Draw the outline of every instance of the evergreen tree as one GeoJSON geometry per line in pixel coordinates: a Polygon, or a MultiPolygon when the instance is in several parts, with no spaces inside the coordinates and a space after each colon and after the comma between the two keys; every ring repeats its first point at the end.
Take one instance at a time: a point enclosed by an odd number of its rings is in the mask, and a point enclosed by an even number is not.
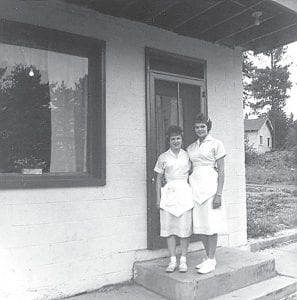
{"type": "Polygon", "coordinates": [[[286,52],[286,48],[282,47],[277,49],[266,52],[262,54],[266,56],[270,59],[270,66],[263,68],[255,68],[254,74],[250,88],[256,101],[254,102],[250,102],[250,107],[256,112],[262,109],[267,108],[276,111],[284,108],[286,103],[286,99],[290,97],[286,92],[291,88],[292,84],[289,78],[290,74],[289,70],[290,64],[282,65],[283,56],[284,56],[286,52]]]}
{"type": "Polygon", "coordinates": [[[258,116],[266,112],[272,122],[274,129],[274,139],[273,143],[275,148],[281,148],[285,146],[285,141],[289,126],[289,122],[284,111],[286,100],[290,97],[287,93],[291,87],[290,74],[289,70],[290,64],[283,64],[283,59],[287,49],[286,47],[282,47],[262,53],[270,61],[269,65],[264,68],[258,68],[253,65],[245,64],[247,69],[251,69],[249,75],[251,79],[250,83],[248,85],[244,85],[246,95],[250,98],[247,104],[253,111],[258,116]]]}
{"type": "Polygon", "coordinates": [[[0,154],[1,158],[0,169],[5,172],[14,172],[21,164],[36,163],[43,163],[45,165],[44,170],[47,171],[49,167],[50,161],[51,123],[51,118],[49,104],[49,87],[48,82],[42,84],[40,71],[34,67],[21,64],[13,65],[11,72],[4,78],[0,90],[0,126],[2,133],[0,140],[0,154]],[[28,75],[32,68],[33,76],[28,75]]]}
{"type": "Polygon", "coordinates": [[[274,144],[274,148],[279,149],[284,149],[286,145],[286,139],[289,129],[289,124],[288,119],[285,112],[282,110],[274,110],[270,109],[268,113],[268,117],[272,122],[274,129],[273,136],[274,144]]]}
{"type": "MultiPolygon", "coordinates": [[[[289,129],[286,139],[286,147],[289,149],[291,149],[297,146],[297,120],[290,122],[289,129]]],[[[293,116],[292,117],[293,119],[293,116]]]]}
{"type": "Polygon", "coordinates": [[[253,57],[252,53],[247,51],[248,52],[243,52],[242,57],[242,68],[243,88],[243,108],[244,108],[249,105],[249,100],[252,96],[252,92],[251,87],[252,79],[254,75],[255,69],[256,68],[253,63],[252,58],[253,57]]]}

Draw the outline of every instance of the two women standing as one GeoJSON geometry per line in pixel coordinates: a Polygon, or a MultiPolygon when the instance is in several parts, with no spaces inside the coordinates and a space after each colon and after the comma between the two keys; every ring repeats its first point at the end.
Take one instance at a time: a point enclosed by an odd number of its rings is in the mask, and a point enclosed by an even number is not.
{"type": "Polygon", "coordinates": [[[161,235],[167,238],[167,244],[170,254],[170,262],[166,270],[168,272],[173,272],[177,266],[175,251],[176,245],[176,236],[181,237],[181,245],[182,253],[179,266],[179,272],[187,272],[186,256],[189,239],[192,233],[199,234],[207,255],[207,259],[196,266],[198,273],[205,274],[215,270],[216,265],[215,254],[219,232],[225,231],[224,213],[221,208],[222,202],[222,193],[224,181],[224,159],[226,152],[222,143],[208,134],[211,129],[211,121],[203,114],[198,114],[194,122],[197,140],[188,147],[187,152],[181,149],[182,143],[182,132],[180,128],[176,126],[171,126],[168,131],[170,149],[160,155],[154,170],[158,173],[157,180],[157,204],[161,209],[160,213],[161,235]],[[161,189],[161,182],[163,174],[165,175],[166,185],[161,189]],[[187,182],[189,180],[190,187],[187,182]]]}

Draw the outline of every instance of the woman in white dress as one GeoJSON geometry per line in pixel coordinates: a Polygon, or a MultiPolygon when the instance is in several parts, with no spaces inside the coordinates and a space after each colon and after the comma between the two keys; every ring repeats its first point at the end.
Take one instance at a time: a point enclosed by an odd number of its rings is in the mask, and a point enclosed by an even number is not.
{"type": "Polygon", "coordinates": [[[203,114],[198,114],[195,119],[195,132],[198,138],[195,142],[190,145],[187,149],[193,167],[193,171],[189,179],[192,189],[194,202],[193,215],[193,230],[194,234],[199,234],[207,255],[207,259],[196,266],[198,273],[205,274],[215,270],[216,264],[215,254],[217,245],[218,233],[224,233],[226,230],[226,223],[224,209],[222,205],[222,193],[224,182],[224,158],[227,154],[221,141],[216,139],[209,135],[211,128],[211,120],[203,114]]]}
{"type": "Polygon", "coordinates": [[[159,156],[154,171],[158,173],[156,183],[157,201],[156,205],[160,210],[160,223],[161,227],[160,234],[162,237],[166,237],[168,250],[170,255],[170,262],[165,272],[172,272],[177,268],[176,251],[176,237],[180,237],[181,255],[179,267],[179,272],[187,272],[187,267],[186,256],[190,237],[192,233],[192,210],[193,206],[192,191],[188,183],[188,178],[191,165],[188,154],[185,150],[181,149],[182,143],[182,131],[180,127],[176,126],[170,126],[167,133],[167,138],[169,141],[170,148],[159,156]],[[162,188],[162,179],[165,175],[166,184],[162,188]]]}

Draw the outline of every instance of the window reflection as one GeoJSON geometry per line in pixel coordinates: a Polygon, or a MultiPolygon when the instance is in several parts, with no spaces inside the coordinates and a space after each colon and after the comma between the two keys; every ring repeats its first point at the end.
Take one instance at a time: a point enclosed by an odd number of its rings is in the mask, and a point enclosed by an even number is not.
{"type": "Polygon", "coordinates": [[[30,174],[66,172],[86,172],[87,142],[87,103],[88,81],[88,62],[87,58],[31,48],[0,44],[0,173],[25,173],[30,174]]]}

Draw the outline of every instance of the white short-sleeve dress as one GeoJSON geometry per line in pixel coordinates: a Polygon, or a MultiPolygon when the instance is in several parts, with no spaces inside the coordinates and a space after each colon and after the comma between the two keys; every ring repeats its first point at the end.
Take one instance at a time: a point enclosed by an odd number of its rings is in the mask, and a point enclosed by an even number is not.
{"type": "Polygon", "coordinates": [[[175,235],[183,238],[191,236],[192,232],[192,209],[194,205],[193,200],[191,187],[188,183],[188,178],[191,165],[189,158],[188,153],[182,149],[181,149],[177,157],[169,148],[169,150],[161,154],[158,159],[154,169],[155,172],[165,175],[166,182],[165,186],[161,188],[160,211],[160,235],[163,237],[167,237],[171,235],[175,235]]]}
{"type": "Polygon", "coordinates": [[[214,197],[217,191],[218,179],[218,173],[216,169],[216,162],[217,160],[226,156],[226,151],[221,141],[209,135],[208,134],[201,144],[198,140],[190,145],[187,149],[190,159],[193,165],[193,171],[189,179],[190,184],[192,188],[194,204],[193,213],[193,232],[196,234],[203,234],[210,235],[218,233],[226,233],[227,227],[225,208],[224,202],[223,201],[221,208],[213,209],[212,205],[214,197]]]}

